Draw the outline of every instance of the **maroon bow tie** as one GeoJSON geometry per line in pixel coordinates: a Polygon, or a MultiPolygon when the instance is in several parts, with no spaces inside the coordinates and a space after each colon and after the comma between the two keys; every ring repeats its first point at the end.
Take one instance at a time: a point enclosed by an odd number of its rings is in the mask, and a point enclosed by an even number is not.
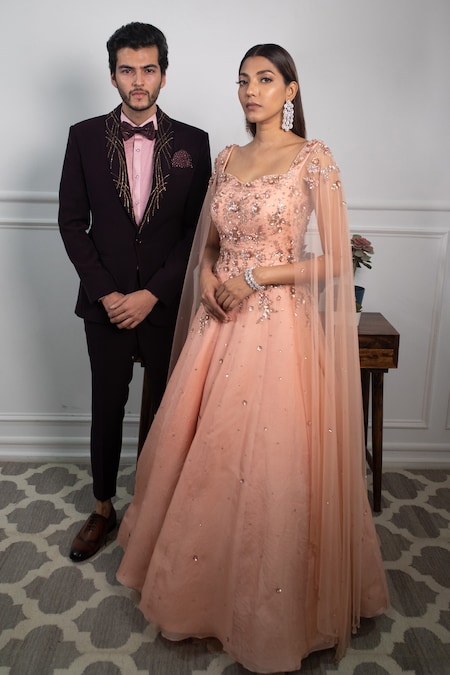
{"type": "Polygon", "coordinates": [[[152,121],[148,123],[143,126],[133,126],[123,120],[120,124],[120,128],[123,140],[127,140],[135,134],[140,134],[151,140],[154,140],[156,132],[152,121]]]}

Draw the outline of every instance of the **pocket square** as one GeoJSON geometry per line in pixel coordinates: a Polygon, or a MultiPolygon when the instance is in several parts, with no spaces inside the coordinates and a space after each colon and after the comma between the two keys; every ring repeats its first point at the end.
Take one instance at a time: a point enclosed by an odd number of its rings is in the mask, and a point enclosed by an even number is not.
{"type": "Polygon", "coordinates": [[[179,150],[175,152],[172,158],[172,166],[178,168],[191,168],[193,167],[191,155],[185,150],[179,150]]]}

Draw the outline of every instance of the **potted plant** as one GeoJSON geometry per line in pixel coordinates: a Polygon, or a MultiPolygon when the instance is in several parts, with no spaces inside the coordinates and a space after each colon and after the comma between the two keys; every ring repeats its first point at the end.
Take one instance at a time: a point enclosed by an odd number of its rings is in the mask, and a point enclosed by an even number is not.
{"type": "MultiPolygon", "coordinates": [[[[351,245],[353,265],[353,270],[355,275],[357,269],[361,267],[372,268],[371,260],[371,256],[374,252],[371,242],[359,234],[354,234],[351,238],[351,245]]],[[[362,302],[365,290],[364,287],[355,285],[355,292],[356,310],[359,319],[359,314],[362,310],[362,302]]]]}

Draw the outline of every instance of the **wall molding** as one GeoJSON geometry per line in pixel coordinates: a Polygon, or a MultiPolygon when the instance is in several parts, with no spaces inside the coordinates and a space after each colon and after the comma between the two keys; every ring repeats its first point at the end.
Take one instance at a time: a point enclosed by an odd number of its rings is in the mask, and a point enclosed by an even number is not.
{"type": "MultiPolygon", "coordinates": [[[[53,229],[58,227],[56,211],[59,201],[58,192],[17,190],[15,191],[0,191],[0,229],[25,230],[32,228],[44,230],[53,229]],[[32,206],[40,211],[41,217],[28,215],[32,206]],[[20,216],[20,205],[26,207],[20,216]],[[51,206],[51,214],[47,208],[51,206]]],[[[375,203],[367,202],[347,202],[348,213],[390,213],[394,214],[422,213],[445,214],[450,212],[450,202],[437,201],[433,202],[413,201],[395,201],[375,203]]],[[[406,234],[419,236],[433,233],[437,235],[442,234],[447,231],[445,228],[429,230],[410,226],[380,228],[379,225],[375,227],[366,224],[363,229],[367,233],[377,233],[406,234]]]]}
{"type": "Polygon", "coordinates": [[[428,228],[406,228],[390,227],[382,228],[368,225],[364,229],[366,236],[393,237],[400,237],[414,239],[436,239],[439,243],[436,278],[432,300],[430,337],[426,346],[426,364],[423,390],[422,409],[421,416],[413,420],[385,420],[384,424],[385,428],[430,429],[430,416],[432,408],[433,385],[436,374],[436,360],[438,352],[438,339],[440,332],[442,320],[442,309],[446,287],[446,272],[450,230],[441,226],[428,228]]]}
{"type": "Polygon", "coordinates": [[[16,191],[3,192],[0,192],[0,229],[19,230],[27,229],[42,230],[53,229],[57,228],[58,193],[52,192],[16,191]]]}
{"type": "MultiPolygon", "coordinates": [[[[450,212],[450,202],[446,201],[412,201],[407,200],[403,201],[397,201],[363,202],[353,201],[347,201],[347,207],[349,211],[390,211],[394,212],[398,211],[441,212],[450,212]]],[[[58,204],[58,192],[52,191],[40,191],[16,190],[14,191],[0,191],[0,203],[15,203],[58,204]]]]}
{"type": "MultiPolygon", "coordinates": [[[[382,236],[400,236],[421,237],[438,238],[447,235],[450,231],[450,222],[448,228],[435,226],[428,228],[388,226],[382,228],[368,224],[364,225],[364,230],[365,234],[376,234],[382,236]]],[[[27,217],[16,217],[0,216],[0,229],[5,229],[18,230],[31,228],[35,229],[53,229],[58,227],[58,222],[56,217],[49,218],[27,217]]]]}
{"type": "Polygon", "coordinates": [[[52,192],[38,191],[27,191],[0,191],[0,203],[58,203],[58,193],[53,191],[52,192]]]}
{"type": "Polygon", "coordinates": [[[7,230],[24,230],[28,229],[39,230],[44,230],[55,229],[59,226],[56,219],[41,218],[43,219],[35,218],[6,218],[0,217],[0,229],[7,230]]]}
{"type": "Polygon", "coordinates": [[[450,212],[450,203],[438,201],[436,202],[426,202],[394,201],[392,202],[368,203],[348,202],[347,207],[349,211],[383,211],[394,212],[401,211],[408,212],[412,211],[423,212],[450,212]]]}

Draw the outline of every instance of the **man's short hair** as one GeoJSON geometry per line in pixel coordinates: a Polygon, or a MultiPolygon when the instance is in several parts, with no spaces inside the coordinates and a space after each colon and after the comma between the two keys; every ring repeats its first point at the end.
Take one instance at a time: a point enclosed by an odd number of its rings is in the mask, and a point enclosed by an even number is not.
{"type": "Polygon", "coordinates": [[[107,46],[109,61],[109,66],[111,74],[115,74],[117,63],[117,53],[119,49],[126,48],[130,48],[136,50],[147,47],[156,46],[158,49],[158,60],[162,75],[165,74],[168,64],[168,47],[166,39],[163,33],[153,25],[139,22],[132,22],[117,29],[107,42],[107,46]]]}

